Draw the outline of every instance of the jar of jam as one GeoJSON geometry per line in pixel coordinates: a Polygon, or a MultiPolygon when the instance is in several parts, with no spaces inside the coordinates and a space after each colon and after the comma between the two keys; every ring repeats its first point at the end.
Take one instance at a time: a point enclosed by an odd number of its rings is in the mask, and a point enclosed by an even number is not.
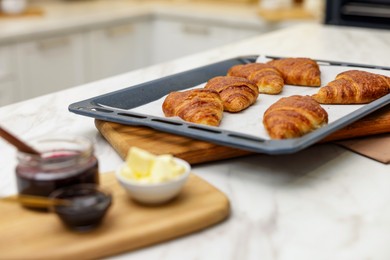
{"type": "Polygon", "coordinates": [[[18,152],[17,156],[18,162],[16,169],[16,177],[18,190],[19,194],[24,195],[44,196],[48,197],[54,190],[76,184],[89,183],[99,184],[98,162],[94,154],[93,146],[90,140],[82,137],[45,137],[37,139],[31,141],[31,146],[41,153],[40,155],[18,152]]]}

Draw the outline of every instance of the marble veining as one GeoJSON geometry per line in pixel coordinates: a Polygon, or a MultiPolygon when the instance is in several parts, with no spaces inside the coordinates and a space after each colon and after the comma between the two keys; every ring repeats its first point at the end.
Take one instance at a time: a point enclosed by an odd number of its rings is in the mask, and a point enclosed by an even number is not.
{"type": "MultiPolygon", "coordinates": [[[[223,223],[190,235],[131,252],[112,257],[108,259],[259,259],[274,260],[307,259],[326,260],[330,259],[351,260],[368,259],[383,260],[390,259],[388,243],[390,239],[390,170],[389,166],[351,152],[333,144],[320,144],[294,154],[274,156],[260,154],[194,166],[193,171],[226,194],[231,204],[231,216],[223,223]]],[[[27,141],[35,136],[56,133],[83,135],[93,139],[102,172],[113,171],[122,161],[113,149],[94,128],[93,119],[69,113],[67,107],[71,103],[164,76],[239,55],[256,54],[265,54],[281,56],[305,56],[314,58],[390,66],[390,53],[388,49],[390,38],[390,31],[336,27],[317,25],[305,25],[274,32],[212,50],[66,90],[0,108],[0,123],[27,141]]],[[[15,149],[0,139],[0,161],[1,169],[0,196],[16,193],[14,174],[15,161],[15,149]]]]}

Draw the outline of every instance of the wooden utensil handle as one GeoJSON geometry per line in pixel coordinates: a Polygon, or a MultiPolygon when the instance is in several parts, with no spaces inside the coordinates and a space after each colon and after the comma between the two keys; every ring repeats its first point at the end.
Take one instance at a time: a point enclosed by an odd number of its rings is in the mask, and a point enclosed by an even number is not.
{"type": "Polygon", "coordinates": [[[14,202],[19,203],[26,206],[41,208],[45,208],[51,206],[57,206],[61,205],[63,206],[70,205],[72,201],[61,199],[53,199],[46,197],[33,196],[25,195],[14,195],[12,196],[11,196],[0,199],[0,201],[7,202],[14,202]]]}
{"type": "Polygon", "coordinates": [[[24,143],[12,134],[0,126],[0,136],[2,137],[17,148],[19,151],[27,153],[39,155],[40,153],[28,145],[24,143]]]}

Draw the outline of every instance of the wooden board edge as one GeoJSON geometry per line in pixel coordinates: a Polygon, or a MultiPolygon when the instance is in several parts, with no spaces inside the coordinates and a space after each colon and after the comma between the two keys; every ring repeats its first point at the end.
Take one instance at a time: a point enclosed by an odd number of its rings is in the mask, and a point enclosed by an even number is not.
{"type": "MultiPolygon", "coordinates": [[[[361,119],[331,134],[318,142],[321,143],[333,142],[343,140],[347,140],[355,138],[361,138],[383,134],[390,132],[390,104],[361,119]]],[[[200,145],[198,150],[193,150],[183,151],[183,149],[179,149],[180,151],[174,155],[187,161],[192,165],[227,159],[235,158],[243,156],[251,155],[256,153],[235,148],[209,143],[211,145],[205,146],[200,145]],[[207,156],[204,155],[206,151],[207,156]]],[[[111,145],[123,160],[128,152],[123,150],[123,146],[118,145],[116,139],[120,140],[121,136],[121,133],[117,132],[113,124],[116,124],[120,126],[127,126],[115,123],[95,119],[95,126],[102,135],[111,145]]],[[[151,131],[155,131],[157,135],[174,135],[169,133],[161,132],[148,128],[151,131]]],[[[188,138],[189,142],[201,143],[205,143],[204,141],[188,138]]],[[[136,126],[140,128],[144,126],[136,126]]]]}
{"type": "MultiPolygon", "coordinates": [[[[220,224],[224,221],[228,219],[230,215],[230,204],[228,199],[225,204],[218,209],[218,211],[214,210],[212,214],[206,215],[202,217],[198,223],[194,223],[191,227],[179,226],[174,230],[177,232],[173,232],[169,235],[166,235],[161,237],[157,236],[154,236],[154,240],[145,241],[141,241],[137,244],[128,244],[128,247],[120,252],[116,251],[110,252],[106,250],[105,253],[92,256],[92,258],[98,258],[112,256],[130,252],[135,250],[144,248],[156,245],[189,235],[193,234],[220,224]],[[210,219],[206,218],[209,217],[210,219]]],[[[68,257],[63,259],[69,259],[68,257]]]]}
{"type": "MultiPolygon", "coordinates": [[[[205,229],[218,224],[227,219],[230,215],[230,202],[227,196],[220,190],[202,178],[192,173],[191,173],[190,177],[192,181],[192,185],[198,185],[197,182],[201,182],[203,187],[206,185],[208,191],[213,191],[213,200],[218,201],[218,204],[213,204],[208,207],[204,207],[204,210],[199,213],[202,216],[196,215],[191,215],[191,225],[188,225],[188,218],[174,227],[170,227],[168,233],[164,228],[160,234],[155,234],[147,239],[141,239],[135,243],[133,237],[125,238],[124,237],[114,238],[108,245],[99,245],[91,252],[87,255],[82,251],[82,247],[79,247],[79,250],[68,252],[61,256],[55,256],[55,259],[76,259],[85,258],[92,259],[112,256],[159,244],[197,232],[200,232],[205,229]],[[117,249],[119,244],[121,244],[121,249],[117,249]],[[116,247],[110,246],[115,243],[116,247]]],[[[110,172],[100,174],[102,186],[109,186],[117,180],[112,177],[114,173],[110,172]]],[[[26,259],[24,255],[14,254],[0,254],[0,258],[9,259],[26,259]]],[[[40,259],[53,259],[53,255],[49,253],[44,253],[39,256],[40,259]]],[[[81,233],[75,235],[78,237],[88,239],[92,233],[81,233]]],[[[34,257],[32,251],[32,259],[34,257]]]]}
{"type": "MultiPolygon", "coordinates": [[[[141,240],[136,243],[127,243],[120,252],[118,250],[114,250],[110,251],[110,248],[104,248],[103,252],[98,253],[98,251],[96,255],[89,255],[93,258],[107,257],[121,254],[163,243],[178,238],[193,234],[214,226],[223,222],[229,218],[231,211],[230,201],[229,200],[225,193],[220,190],[199,176],[191,173],[190,177],[193,182],[201,182],[206,185],[218,195],[219,206],[216,210],[215,204],[212,205],[213,211],[209,210],[207,214],[203,214],[202,218],[195,219],[194,215],[193,225],[189,226],[184,223],[180,226],[175,227],[175,232],[172,232],[172,228],[170,233],[168,236],[164,231],[161,236],[155,235],[152,240],[141,240]]],[[[112,173],[104,173],[102,180],[109,178],[108,174],[114,174],[112,173]]],[[[122,240],[122,244],[127,242],[122,240]]],[[[68,255],[65,259],[70,259],[68,255]]]]}
{"type": "Polygon", "coordinates": [[[114,128],[112,126],[113,123],[107,122],[109,121],[105,121],[94,119],[95,127],[96,127],[100,133],[106,140],[114,149],[122,159],[125,159],[127,152],[122,151],[118,145],[116,145],[115,138],[116,137],[120,137],[120,134],[116,133],[114,128]],[[108,132],[110,131],[115,134],[112,136],[105,134],[104,133],[104,132],[108,132]]]}

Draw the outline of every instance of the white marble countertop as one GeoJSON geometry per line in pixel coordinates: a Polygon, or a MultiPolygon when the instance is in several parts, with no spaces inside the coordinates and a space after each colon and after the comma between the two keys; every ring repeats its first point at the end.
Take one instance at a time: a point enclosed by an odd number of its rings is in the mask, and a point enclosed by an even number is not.
{"type": "MultiPolygon", "coordinates": [[[[305,259],[354,259],[390,259],[390,249],[387,244],[390,239],[390,167],[331,144],[321,144],[291,155],[273,156],[261,154],[206,164],[193,167],[193,172],[206,180],[226,194],[231,203],[231,217],[224,222],[200,232],[115,257],[114,259],[305,259]]],[[[96,82],[0,108],[0,123],[25,140],[38,136],[50,134],[75,134],[89,137],[94,141],[101,171],[105,172],[113,170],[121,163],[121,159],[94,127],[93,119],[73,114],[67,111],[68,105],[74,102],[157,78],[239,55],[262,54],[285,56],[304,56],[312,58],[390,66],[390,31],[335,27],[327,27],[319,25],[307,25],[289,28],[170,62],[146,68],[96,82]]],[[[0,159],[1,171],[0,196],[16,193],[14,170],[16,161],[14,148],[0,139],[0,159]]]]}
{"type": "Polygon", "coordinates": [[[147,1],[133,0],[105,0],[83,1],[38,0],[37,0],[32,0],[29,5],[34,8],[39,8],[43,11],[43,16],[31,16],[4,18],[0,19],[0,43],[10,43],[18,41],[28,40],[38,37],[72,31],[86,30],[118,21],[145,18],[150,18],[154,16],[174,17],[182,19],[193,19],[206,23],[210,23],[233,27],[260,28],[266,26],[273,29],[285,26],[283,22],[279,23],[272,23],[264,21],[258,14],[256,5],[252,4],[225,3],[215,2],[198,2],[174,0],[151,0],[147,1]]]}

